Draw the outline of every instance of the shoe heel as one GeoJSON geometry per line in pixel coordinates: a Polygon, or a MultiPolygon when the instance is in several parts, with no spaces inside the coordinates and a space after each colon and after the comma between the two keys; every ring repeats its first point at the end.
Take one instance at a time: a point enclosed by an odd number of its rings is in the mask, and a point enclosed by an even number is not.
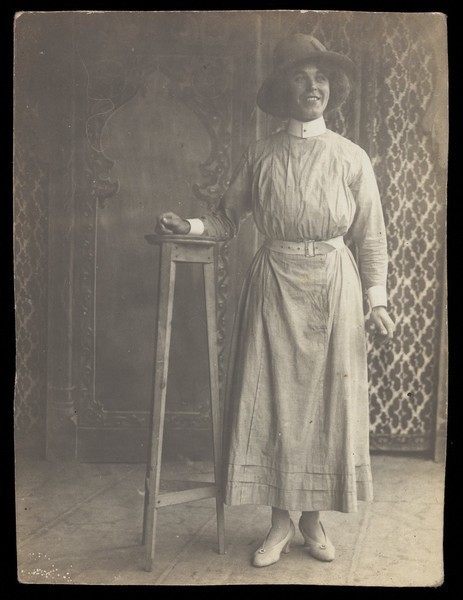
{"type": "Polygon", "coordinates": [[[288,554],[290,552],[291,540],[289,540],[282,550],[282,551],[284,554],[288,554]]]}

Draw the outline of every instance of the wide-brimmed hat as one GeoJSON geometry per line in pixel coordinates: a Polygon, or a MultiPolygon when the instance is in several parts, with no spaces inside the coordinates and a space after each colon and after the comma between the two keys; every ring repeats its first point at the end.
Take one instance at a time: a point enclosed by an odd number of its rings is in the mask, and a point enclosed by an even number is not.
{"type": "MultiPolygon", "coordinates": [[[[322,65],[332,66],[342,70],[347,75],[351,84],[355,83],[357,76],[357,68],[354,62],[346,56],[335,52],[328,51],[324,45],[316,38],[307,34],[296,33],[283,39],[275,46],[273,58],[273,71],[263,82],[258,92],[257,99],[257,105],[266,113],[280,117],[287,117],[281,101],[281,86],[283,78],[289,68],[306,61],[315,60],[322,65]]],[[[342,93],[337,93],[331,88],[330,93],[329,109],[336,108],[345,99],[342,93]]]]}

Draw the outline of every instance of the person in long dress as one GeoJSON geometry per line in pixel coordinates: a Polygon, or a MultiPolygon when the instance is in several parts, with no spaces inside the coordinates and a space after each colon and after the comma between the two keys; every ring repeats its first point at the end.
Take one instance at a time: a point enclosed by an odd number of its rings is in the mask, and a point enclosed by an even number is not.
{"type": "Polygon", "coordinates": [[[236,236],[241,222],[250,215],[266,241],[257,252],[244,282],[235,318],[226,397],[225,502],[230,505],[259,504],[272,507],[271,529],[253,556],[254,566],[267,566],[278,561],[282,552],[288,552],[296,531],[288,511],[300,511],[299,528],[309,554],[322,561],[332,561],[336,551],[320,520],[320,511],[356,512],[358,500],[372,500],[372,482],[369,451],[369,413],[363,289],[368,297],[376,330],[384,336],[393,336],[394,324],[388,313],[386,287],[388,257],[385,225],[378,189],[371,162],[362,148],[326,127],[323,114],[343,103],[356,79],[356,66],[345,56],[327,50],[315,37],[296,33],[278,42],[274,54],[274,69],[260,87],[256,103],[265,112],[288,120],[286,128],[250,145],[237,166],[228,189],[215,211],[199,219],[184,219],[171,211],[158,216],[157,232],[209,236],[225,240],[236,236]],[[348,233],[357,248],[357,262],[343,239],[348,233]]]}

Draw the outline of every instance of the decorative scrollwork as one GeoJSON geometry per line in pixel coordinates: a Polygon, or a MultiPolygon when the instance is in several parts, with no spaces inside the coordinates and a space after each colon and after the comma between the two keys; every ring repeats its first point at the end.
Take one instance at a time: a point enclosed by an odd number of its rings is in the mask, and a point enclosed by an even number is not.
{"type": "Polygon", "coordinates": [[[202,177],[202,182],[193,184],[193,193],[198,200],[205,202],[209,209],[214,208],[226,188],[230,170],[230,153],[231,135],[230,131],[231,109],[231,95],[230,84],[231,70],[229,62],[226,58],[222,57],[202,62],[197,59],[166,59],[162,61],[160,67],[162,72],[171,80],[171,93],[185,104],[198,118],[204,127],[209,137],[210,150],[208,158],[197,167],[202,177]]]}
{"type": "Polygon", "coordinates": [[[136,72],[129,73],[120,62],[101,60],[90,66],[84,65],[87,73],[87,90],[88,112],[86,122],[86,172],[89,180],[90,194],[94,200],[102,201],[116,194],[119,189],[119,182],[110,180],[110,174],[115,162],[111,160],[105,155],[101,140],[103,130],[109,118],[122,106],[131,100],[139,90],[140,84],[136,77],[136,72]]]}
{"type": "MultiPolygon", "coordinates": [[[[79,422],[83,424],[121,426],[125,427],[147,425],[148,416],[146,412],[128,412],[106,411],[96,396],[94,388],[95,317],[94,311],[95,275],[96,213],[98,205],[118,192],[119,183],[110,178],[115,163],[107,157],[102,146],[102,136],[106,123],[117,110],[128,102],[138,93],[143,93],[147,76],[158,68],[168,77],[170,94],[181,101],[198,117],[209,137],[210,151],[207,160],[198,166],[202,181],[193,184],[193,195],[209,208],[213,208],[225,190],[230,169],[230,125],[231,121],[230,64],[228,59],[221,57],[205,61],[193,56],[156,56],[141,54],[132,58],[130,73],[126,63],[104,60],[86,68],[88,79],[87,91],[88,111],[86,122],[86,169],[89,193],[84,208],[83,215],[85,223],[82,250],[82,269],[81,362],[81,396],[79,422]]],[[[222,243],[218,255],[218,319],[219,375],[222,383],[224,370],[225,319],[228,285],[228,246],[222,243]]],[[[197,417],[184,416],[189,422],[189,427],[194,427],[197,420],[204,426],[210,421],[208,412],[204,406],[197,417]]]]}

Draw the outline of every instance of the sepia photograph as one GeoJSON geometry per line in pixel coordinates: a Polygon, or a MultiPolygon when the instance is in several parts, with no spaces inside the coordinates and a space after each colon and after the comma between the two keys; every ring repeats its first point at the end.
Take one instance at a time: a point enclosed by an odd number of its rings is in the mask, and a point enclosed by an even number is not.
{"type": "Polygon", "coordinates": [[[17,12],[14,19],[13,207],[16,364],[14,430],[17,579],[20,584],[183,586],[277,585],[436,588],[444,584],[444,488],[447,451],[448,356],[446,234],[448,160],[448,74],[447,15],[436,12],[375,12],[326,10],[106,11],[17,12]]]}

